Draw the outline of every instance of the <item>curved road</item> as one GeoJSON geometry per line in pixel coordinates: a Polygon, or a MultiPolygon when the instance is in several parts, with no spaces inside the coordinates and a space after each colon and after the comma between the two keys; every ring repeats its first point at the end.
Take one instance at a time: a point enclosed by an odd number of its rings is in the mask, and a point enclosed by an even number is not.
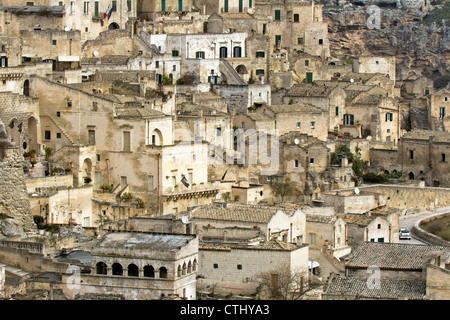
{"type": "MultiPolygon", "coordinates": [[[[450,212],[450,207],[444,207],[432,210],[420,212],[420,213],[402,216],[399,217],[399,229],[403,228],[407,228],[411,231],[413,226],[420,220],[424,218],[429,217],[433,215],[438,215],[444,213],[450,212]]],[[[400,243],[413,244],[431,244],[413,235],[412,236],[411,240],[400,240],[400,243]]]]}

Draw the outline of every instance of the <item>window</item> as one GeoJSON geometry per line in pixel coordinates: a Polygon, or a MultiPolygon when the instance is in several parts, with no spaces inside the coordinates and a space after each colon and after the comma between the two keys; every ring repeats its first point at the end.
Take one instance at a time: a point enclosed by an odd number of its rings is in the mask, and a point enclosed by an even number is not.
{"type": "Polygon", "coordinates": [[[444,100],[446,103],[448,101],[448,97],[445,97],[444,100]]]}
{"type": "Polygon", "coordinates": [[[314,158],[310,158],[310,165],[313,166],[315,162],[315,159],[314,158]]]}
{"type": "Polygon", "coordinates": [[[227,58],[228,56],[228,52],[227,54],[228,48],[226,47],[220,47],[219,52],[219,57],[222,58],[227,58]]]}
{"type": "Polygon", "coordinates": [[[319,39],[319,45],[322,45],[323,43],[323,39],[319,39]]]}
{"type": "Polygon", "coordinates": [[[178,57],[179,55],[179,51],[177,50],[172,50],[172,56],[174,57],[178,57]]]}
{"type": "Polygon", "coordinates": [[[238,270],[242,270],[242,265],[240,264],[238,264],[237,267],[238,270]]]}
{"type": "Polygon", "coordinates": [[[265,56],[265,52],[263,51],[257,51],[256,53],[256,57],[259,58],[264,58],[265,56]]]}
{"type": "Polygon", "coordinates": [[[56,137],[57,139],[61,139],[61,133],[57,132],[59,133],[56,133],[56,137]]]}
{"type": "Polygon", "coordinates": [[[310,235],[310,244],[315,245],[316,243],[316,235],[317,234],[313,233],[308,234],[310,235]]]}
{"type": "Polygon", "coordinates": [[[216,130],[216,134],[217,136],[221,136],[222,135],[222,131],[221,127],[217,127],[216,130]]]}
{"type": "Polygon", "coordinates": [[[299,22],[299,14],[294,14],[294,22],[299,22]]]}
{"type": "Polygon", "coordinates": [[[159,61],[155,61],[155,68],[159,68],[159,61]]]}
{"type": "Polygon", "coordinates": [[[273,18],[277,21],[280,21],[281,19],[281,10],[275,10],[275,18],[273,18]]]}
{"type": "Polygon", "coordinates": [[[96,142],[95,137],[95,130],[88,130],[88,144],[91,145],[95,145],[96,142]]]}
{"type": "Polygon", "coordinates": [[[149,175],[148,178],[148,186],[151,191],[154,187],[154,177],[153,175],[149,175]]]}
{"type": "Polygon", "coordinates": [[[381,229],[381,224],[378,224],[377,227],[377,229],[381,229]]]}
{"type": "Polygon", "coordinates": [[[409,150],[409,157],[412,161],[414,158],[414,151],[413,150],[409,150]]]}
{"type": "Polygon", "coordinates": [[[127,178],[126,176],[122,176],[121,175],[120,180],[121,187],[125,187],[127,184],[127,178]]]}
{"type": "Polygon", "coordinates": [[[278,48],[281,44],[281,35],[275,35],[275,44],[278,48]]]}
{"type": "Polygon", "coordinates": [[[309,65],[309,60],[305,60],[305,67],[308,67],[309,65]]]}
{"type": "Polygon", "coordinates": [[[57,44],[57,40],[52,40],[52,46],[56,46],[57,44]]]}
{"type": "Polygon", "coordinates": [[[216,262],[214,265],[213,263],[213,268],[217,269],[218,268],[218,264],[216,262]]]}
{"type": "Polygon", "coordinates": [[[382,238],[378,238],[378,242],[379,242],[383,243],[384,241],[384,237],[382,238]]]}
{"type": "Polygon", "coordinates": [[[386,118],[386,122],[392,122],[393,120],[393,114],[391,113],[386,113],[385,118],[386,118]]]}
{"type": "Polygon", "coordinates": [[[196,59],[205,59],[205,52],[201,51],[197,51],[199,52],[196,52],[196,59]]]}
{"type": "Polygon", "coordinates": [[[101,155],[99,154],[96,155],[97,161],[100,161],[101,159],[101,155]]]}
{"type": "Polygon", "coordinates": [[[446,155],[447,154],[443,153],[441,155],[441,160],[442,162],[446,162],[446,155]]]}
{"type": "Polygon", "coordinates": [[[34,2],[26,2],[26,6],[34,6],[34,2]]]}
{"type": "Polygon", "coordinates": [[[161,0],[161,11],[164,11],[162,12],[166,11],[165,4],[165,0],[161,0]]]}
{"type": "Polygon", "coordinates": [[[252,0],[249,0],[249,8],[252,8],[252,0]]]}
{"type": "Polygon", "coordinates": [[[173,65],[173,71],[176,71],[176,65],[173,65]]]}
{"type": "Polygon", "coordinates": [[[260,75],[264,75],[265,71],[264,73],[264,69],[256,69],[255,72],[255,74],[259,76],[260,75]]]}
{"type": "Polygon", "coordinates": [[[294,160],[294,168],[298,168],[299,166],[299,160],[294,160]]]}
{"type": "Polygon", "coordinates": [[[350,114],[345,114],[343,119],[344,125],[354,125],[354,115],[350,114]]]}
{"type": "Polygon", "coordinates": [[[117,1],[113,0],[112,3],[112,12],[116,12],[117,10],[117,1]]]}
{"type": "Polygon", "coordinates": [[[132,1],[131,0],[127,0],[127,12],[131,12],[132,10],[132,1]]]}
{"type": "Polygon", "coordinates": [[[84,4],[84,11],[83,9],[84,14],[88,14],[89,12],[89,2],[85,1],[84,4]]]}
{"type": "Polygon", "coordinates": [[[229,11],[229,7],[228,0],[224,0],[224,12],[227,13],[229,11]]]}
{"type": "Polygon", "coordinates": [[[439,119],[444,119],[446,115],[446,108],[444,107],[440,107],[439,112],[439,119]]]}
{"type": "Polygon", "coordinates": [[[44,134],[44,139],[47,140],[51,140],[51,131],[45,131],[44,134]]]}
{"type": "Polygon", "coordinates": [[[123,151],[128,152],[130,152],[130,131],[123,131],[123,151]]]}
{"type": "Polygon", "coordinates": [[[315,123],[313,120],[311,123],[311,129],[314,129],[315,127],[315,123]]]}
{"type": "Polygon", "coordinates": [[[335,116],[339,116],[339,108],[337,105],[335,108],[335,116]]]}
{"type": "Polygon", "coordinates": [[[59,111],[57,113],[56,111],[56,116],[59,117],[61,116],[59,115],[61,115],[59,111]]]}
{"type": "Polygon", "coordinates": [[[98,17],[99,15],[99,3],[100,2],[96,1],[94,3],[94,13],[95,17],[98,17]]]}
{"type": "Polygon", "coordinates": [[[176,183],[176,177],[174,176],[171,177],[171,182],[172,188],[175,187],[176,183]]]}
{"type": "Polygon", "coordinates": [[[70,14],[74,14],[74,1],[71,1],[70,4],[70,14]]]}
{"type": "Polygon", "coordinates": [[[300,128],[301,126],[301,122],[297,122],[296,127],[296,128],[300,128]]]}
{"type": "Polygon", "coordinates": [[[298,46],[299,45],[303,45],[304,43],[304,39],[302,38],[298,38],[297,41],[298,46]]]}
{"type": "Polygon", "coordinates": [[[236,57],[241,57],[242,55],[242,50],[240,46],[235,46],[233,49],[233,56],[236,57]]]}

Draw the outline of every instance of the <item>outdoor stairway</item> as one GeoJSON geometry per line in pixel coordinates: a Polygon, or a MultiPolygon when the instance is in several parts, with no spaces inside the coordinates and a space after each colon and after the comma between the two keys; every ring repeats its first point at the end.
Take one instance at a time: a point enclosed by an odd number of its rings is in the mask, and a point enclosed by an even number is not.
{"type": "Polygon", "coordinates": [[[224,59],[220,59],[220,65],[219,63],[220,72],[226,76],[227,80],[227,84],[236,85],[247,85],[247,84],[240,76],[236,71],[231,65],[229,62],[224,59]]]}

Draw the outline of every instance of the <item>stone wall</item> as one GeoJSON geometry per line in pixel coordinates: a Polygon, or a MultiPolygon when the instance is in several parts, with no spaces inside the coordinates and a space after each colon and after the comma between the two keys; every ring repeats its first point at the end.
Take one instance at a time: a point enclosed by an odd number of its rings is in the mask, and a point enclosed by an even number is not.
{"type": "Polygon", "coordinates": [[[426,231],[419,226],[423,222],[429,222],[442,217],[450,215],[450,213],[445,213],[447,214],[440,214],[434,215],[418,221],[413,227],[411,231],[412,233],[420,238],[437,245],[446,246],[450,247],[450,241],[447,241],[431,233],[426,231]]]}
{"type": "Polygon", "coordinates": [[[431,300],[450,300],[450,270],[443,269],[433,265],[429,265],[426,270],[426,284],[427,282],[426,293],[427,297],[431,300]]]}

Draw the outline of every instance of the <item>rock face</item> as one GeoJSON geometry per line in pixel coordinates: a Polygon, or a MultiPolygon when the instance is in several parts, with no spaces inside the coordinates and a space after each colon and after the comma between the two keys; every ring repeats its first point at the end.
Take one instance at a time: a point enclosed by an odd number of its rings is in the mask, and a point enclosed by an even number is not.
{"type": "Polygon", "coordinates": [[[18,225],[18,224],[14,219],[10,218],[5,218],[7,219],[1,219],[0,222],[0,235],[6,237],[17,237],[22,238],[26,236],[26,235],[22,227],[18,225]]]}
{"type": "Polygon", "coordinates": [[[15,147],[9,140],[4,125],[0,118],[0,212],[14,219],[23,228],[30,231],[36,228],[32,216],[30,203],[27,192],[23,170],[23,157],[20,152],[20,149],[15,147]]]}
{"type": "Polygon", "coordinates": [[[61,229],[59,233],[61,237],[68,237],[73,236],[76,243],[77,242],[86,242],[92,240],[86,233],[84,229],[80,226],[76,225],[77,226],[70,226],[63,229],[61,229]]]}
{"type": "Polygon", "coordinates": [[[379,8],[377,17],[374,12],[368,11],[369,7],[359,7],[347,5],[343,8],[323,9],[324,20],[328,23],[329,29],[330,47],[333,54],[340,58],[350,59],[366,55],[383,55],[396,56],[398,75],[402,75],[402,69],[414,69],[431,78],[440,75],[448,74],[450,70],[450,28],[442,23],[438,25],[434,24],[428,25],[424,24],[422,20],[426,15],[427,11],[379,8]],[[381,22],[374,27],[373,24],[374,18],[381,22]],[[369,29],[368,21],[373,22],[369,29]]]}

